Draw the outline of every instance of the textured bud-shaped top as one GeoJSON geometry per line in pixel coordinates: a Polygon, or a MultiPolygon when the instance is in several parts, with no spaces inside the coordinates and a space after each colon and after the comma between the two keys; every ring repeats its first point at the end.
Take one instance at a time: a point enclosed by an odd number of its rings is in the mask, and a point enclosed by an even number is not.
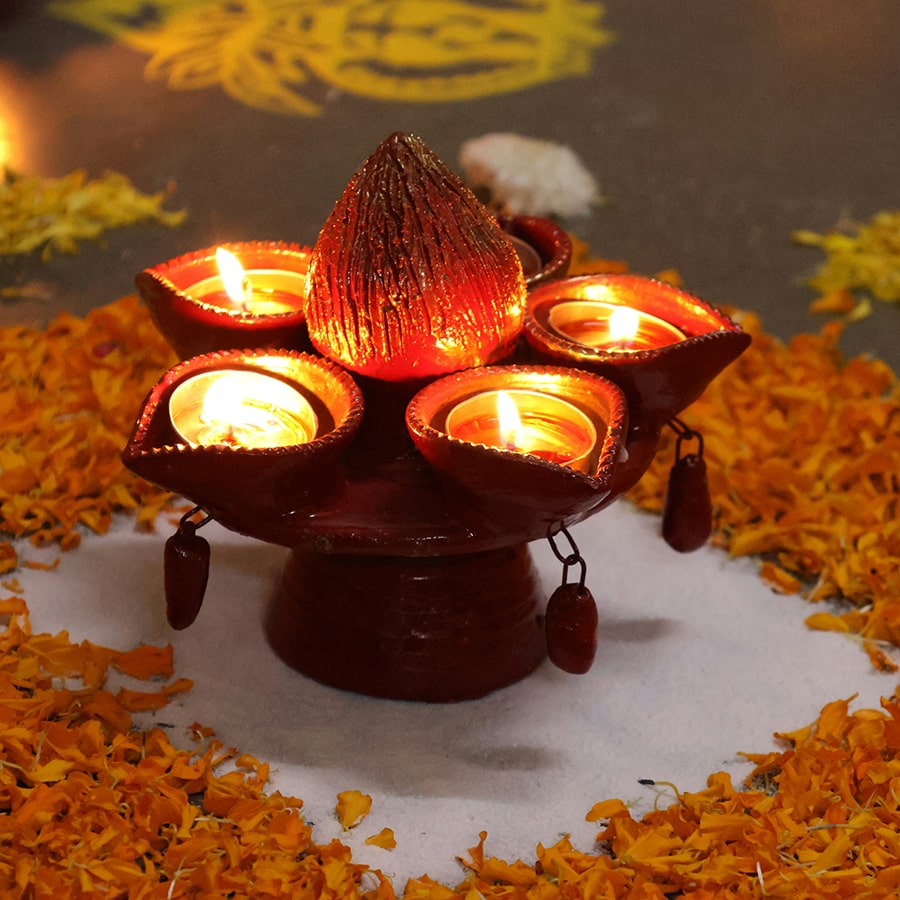
{"type": "Polygon", "coordinates": [[[488,211],[420,138],[396,133],[387,138],[355,174],[321,230],[309,267],[306,313],[311,340],[322,354],[363,375],[393,381],[436,375],[496,361],[510,350],[522,326],[526,294],[520,261],[511,243],[488,211]]]}

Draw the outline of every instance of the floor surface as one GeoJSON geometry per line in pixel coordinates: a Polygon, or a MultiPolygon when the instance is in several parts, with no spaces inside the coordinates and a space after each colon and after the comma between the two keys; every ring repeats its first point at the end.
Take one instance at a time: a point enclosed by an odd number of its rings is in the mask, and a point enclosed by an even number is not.
{"type": "MultiPolygon", "coordinates": [[[[328,16],[308,1],[295,4],[307,17],[292,31],[260,2],[205,4],[238,11],[212,21],[242,60],[237,67],[187,39],[177,46],[176,13],[205,5],[197,0],[66,0],[7,4],[0,25],[0,161],[23,173],[57,176],[82,167],[94,178],[108,168],[123,172],[144,192],[175,188],[170,206],[188,209],[188,222],[172,231],[152,226],[107,233],[100,246],[84,245],[76,257],[0,259],[0,283],[42,282],[41,300],[4,301],[1,321],[45,320],[59,306],[80,312],[131,291],[135,272],[185,251],[229,240],[278,239],[310,244],[353,171],[394,130],[418,133],[454,169],[461,142],[489,132],[513,132],[570,145],[599,182],[607,202],[585,218],[566,222],[598,255],[625,260],[640,273],[678,267],[689,289],[712,302],[758,310],[770,330],[783,335],[818,327],[805,310],[813,295],[802,282],[822,260],[819,250],[794,246],[790,234],[799,227],[821,232],[897,205],[900,136],[900,8],[892,0],[755,2],[726,7],[714,0],[519,3],[508,1],[428,4],[444,30],[413,26],[415,3],[330,3],[328,16]],[[288,55],[301,71],[302,83],[279,80],[265,64],[266,40],[300,34],[288,55]],[[189,70],[208,87],[175,90],[168,80],[176,66],[189,70]],[[248,105],[248,101],[288,104],[279,91],[298,108],[276,113],[248,105]]],[[[848,330],[844,342],[850,352],[873,351],[897,365],[900,310],[880,303],[876,315],[848,330]]]]}
{"type": "MultiPolygon", "coordinates": [[[[26,175],[59,176],[81,167],[93,178],[109,169],[125,173],[143,192],[173,190],[166,207],[189,211],[177,229],[148,224],[112,231],[72,255],[0,257],[0,324],[48,322],[60,308],[81,313],[131,292],[136,272],[181,254],[227,241],[274,239],[311,244],[350,176],[384,137],[396,130],[418,133],[454,168],[461,143],[488,132],[512,132],[569,145],[596,178],[606,201],[581,218],[564,221],[597,255],[624,260],[642,274],[676,267],[688,289],[709,301],[758,311],[768,329],[784,337],[820,326],[806,311],[814,293],[804,284],[823,256],[791,242],[795,228],[822,232],[897,206],[900,183],[900,6],[893,0],[755,0],[735,5],[708,0],[540,0],[331,0],[55,0],[0,3],[0,163],[26,175]]],[[[342,695],[286,669],[266,648],[258,618],[284,552],[217,530],[208,600],[194,628],[173,636],[163,617],[160,535],[136,535],[129,520],[64,557],[57,571],[22,576],[37,628],[69,628],[73,636],[115,646],[174,640],[180,673],[195,679],[195,690],[165,713],[173,722],[202,720],[233,744],[272,762],[275,787],[303,796],[322,837],[340,833],[332,812],[335,791],[357,788],[374,795],[374,816],[348,840],[362,859],[402,879],[425,872],[452,883],[463,874],[455,859],[490,829],[489,853],[523,857],[567,831],[587,850],[595,832],[583,815],[598,800],[618,795],[642,811],[672,797],[637,783],[651,777],[697,791],[717,769],[746,772],[736,753],[772,750],[772,733],[805,725],[831,700],[856,693],[873,706],[896,682],[875,672],[857,643],[803,626],[809,608],[797,598],[776,597],[758,580],[753,560],[734,561],[711,547],[682,559],[659,541],[656,520],[622,504],[580,532],[602,614],[600,657],[581,681],[545,665],[529,680],[474,704],[430,707],[342,695]],[[395,828],[399,847],[393,855],[363,845],[383,824],[395,828]],[[123,616],[122,594],[135,602],[123,616]]],[[[849,353],[871,352],[900,367],[900,305],[875,302],[871,317],[847,327],[842,343],[849,353]]],[[[541,572],[550,583],[560,568],[542,547],[541,572]]]]}

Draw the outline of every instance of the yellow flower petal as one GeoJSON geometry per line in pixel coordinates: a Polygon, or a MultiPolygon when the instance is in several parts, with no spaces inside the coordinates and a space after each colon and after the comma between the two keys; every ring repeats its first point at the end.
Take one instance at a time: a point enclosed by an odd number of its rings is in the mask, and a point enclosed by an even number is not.
{"type": "Polygon", "coordinates": [[[348,830],[356,826],[369,814],[372,804],[372,797],[357,790],[348,790],[341,792],[337,795],[336,814],[339,822],[344,829],[348,830]]]}

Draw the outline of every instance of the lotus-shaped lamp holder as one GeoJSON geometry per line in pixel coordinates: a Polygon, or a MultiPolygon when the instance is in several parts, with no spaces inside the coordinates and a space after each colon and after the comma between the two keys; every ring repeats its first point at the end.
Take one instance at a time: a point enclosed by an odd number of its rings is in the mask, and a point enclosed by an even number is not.
{"type": "MultiPolygon", "coordinates": [[[[731,321],[700,301],[639,278],[619,284],[618,290],[683,331],[676,346],[609,359],[547,333],[544,302],[577,295],[591,282],[565,278],[572,247],[555,223],[523,216],[498,222],[418,138],[396,133],[387,139],[354,176],[325,225],[309,258],[304,330],[289,349],[264,349],[272,334],[235,319],[235,329],[215,332],[184,305],[191,256],[137,276],[159,327],[181,353],[202,333],[204,351],[166,372],[145,403],[123,457],[131,470],[188,498],[225,527],[292,550],[265,619],[266,635],[277,654],[295,669],[334,687],[382,697],[439,702],[471,699],[522,679],[547,656],[543,593],[527,545],[583,520],[610,504],[638,480],[655,453],[661,426],[749,341],[731,321]],[[309,401],[319,424],[313,438],[285,447],[206,446],[184,438],[173,426],[173,393],[197,373],[236,368],[260,371],[289,383],[309,401]],[[522,413],[512,430],[500,424],[500,393],[522,413]],[[208,342],[238,340],[243,349],[209,351],[208,342]]],[[[178,577],[166,577],[177,628],[192,620],[200,604],[181,596],[178,577]]],[[[194,524],[186,523],[176,555],[186,583],[206,582],[181,566],[196,556],[194,524]]],[[[208,278],[207,251],[197,261],[208,278]]]]}

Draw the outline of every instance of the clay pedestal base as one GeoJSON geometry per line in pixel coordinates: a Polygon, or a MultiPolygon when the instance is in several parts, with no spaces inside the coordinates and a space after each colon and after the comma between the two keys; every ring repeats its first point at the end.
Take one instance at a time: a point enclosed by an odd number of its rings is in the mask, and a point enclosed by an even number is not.
{"type": "Polygon", "coordinates": [[[539,583],[526,545],[440,557],[412,557],[329,554],[295,550],[286,566],[279,589],[267,613],[266,627],[269,644],[288,665],[322,683],[353,692],[394,699],[446,702],[474,699],[524,678],[541,662],[546,652],[539,583]]]}

